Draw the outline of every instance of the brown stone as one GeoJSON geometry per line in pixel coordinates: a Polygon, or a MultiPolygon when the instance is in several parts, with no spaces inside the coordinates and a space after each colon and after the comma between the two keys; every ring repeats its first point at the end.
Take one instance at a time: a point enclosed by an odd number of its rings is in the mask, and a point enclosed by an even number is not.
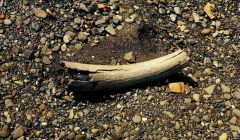
{"type": "Polygon", "coordinates": [[[211,29],[209,28],[205,28],[207,29],[203,29],[201,32],[202,35],[206,35],[210,33],[211,31],[211,29]]]}
{"type": "Polygon", "coordinates": [[[171,92],[176,93],[183,94],[185,91],[185,86],[183,82],[177,82],[175,83],[170,83],[169,86],[171,92]]]}
{"type": "Polygon", "coordinates": [[[33,8],[32,10],[36,17],[43,18],[47,17],[47,13],[43,10],[37,8],[33,8]]]}

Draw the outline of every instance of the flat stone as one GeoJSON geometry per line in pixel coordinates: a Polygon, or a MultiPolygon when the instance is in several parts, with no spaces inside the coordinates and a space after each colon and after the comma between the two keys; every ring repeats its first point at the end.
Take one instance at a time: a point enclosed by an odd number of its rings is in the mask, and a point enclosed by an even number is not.
{"type": "Polygon", "coordinates": [[[36,8],[33,8],[32,10],[36,17],[42,18],[46,18],[47,16],[47,14],[44,10],[36,8]]]}
{"type": "Polygon", "coordinates": [[[106,30],[109,34],[113,35],[116,35],[116,33],[114,29],[111,25],[109,25],[105,28],[105,32],[106,30]]]}
{"type": "Polygon", "coordinates": [[[23,136],[24,132],[23,127],[21,126],[17,127],[12,133],[12,137],[15,139],[19,138],[19,137],[23,136]]]}
{"type": "Polygon", "coordinates": [[[171,92],[176,93],[182,94],[185,93],[185,84],[182,82],[178,82],[174,83],[170,83],[169,85],[169,88],[171,92]]]}
{"type": "Polygon", "coordinates": [[[133,122],[136,123],[141,123],[142,119],[143,118],[139,115],[135,115],[132,119],[133,122]]]}

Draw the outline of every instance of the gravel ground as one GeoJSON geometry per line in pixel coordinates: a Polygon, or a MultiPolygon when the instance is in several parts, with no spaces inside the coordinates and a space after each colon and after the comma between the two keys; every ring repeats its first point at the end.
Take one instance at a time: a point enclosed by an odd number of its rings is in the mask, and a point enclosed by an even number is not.
{"type": "Polygon", "coordinates": [[[203,0],[114,0],[65,0],[59,1],[37,0],[0,0],[0,139],[64,139],[87,140],[98,139],[104,140],[119,139],[132,140],[136,139],[151,140],[185,139],[202,140],[206,139],[233,140],[240,140],[240,2],[236,0],[207,1],[203,0]],[[155,83],[124,91],[118,91],[84,95],[72,92],[68,89],[67,84],[73,74],[59,65],[58,61],[65,60],[96,64],[109,64],[113,65],[140,62],[152,59],[172,52],[180,48],[185,50],[191,58],[190,63],[182,72],[155,83]],[[168,85],[177,82],[184,82],[185,93],[173,93],[168,85]]]}

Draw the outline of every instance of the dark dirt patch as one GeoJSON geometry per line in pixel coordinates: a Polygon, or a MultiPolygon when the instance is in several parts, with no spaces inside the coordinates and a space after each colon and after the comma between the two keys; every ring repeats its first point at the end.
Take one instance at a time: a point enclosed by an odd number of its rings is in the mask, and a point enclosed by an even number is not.
{"type": "Polygon", "coordinates": [[[170,48],[166,47],[164,42],[159,38],[159,34],[160,30],[155,26],[156,27],[149,25],[142,25],[130,24],[132,25],[126,25],[121,31],[120,30],[116,36],[109,36],[104,39],[100,41],[100,44],[94,47],[89,46],[85,46],[82,50],[77,51],[70,51],[75,53],[75,55],[66,60],[71,61],[93,64],[110,64],[112,60],[117,60],[120,64],[124,64],[126,63],[123,59],[124,54],[130,51],[133,51],[136,55],[137,59],[137,63],[138,62],[149,60],[167,54],[170,48]]]}

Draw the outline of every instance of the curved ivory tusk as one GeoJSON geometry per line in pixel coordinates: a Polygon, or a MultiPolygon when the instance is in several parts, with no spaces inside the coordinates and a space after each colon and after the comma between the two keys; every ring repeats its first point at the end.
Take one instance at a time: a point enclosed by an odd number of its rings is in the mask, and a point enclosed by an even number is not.
{"type": "Polygon", "coordinates": [[[175,52],[165,56],[148,61],[143,62],[134,64],[113,66],[109,65],[98,65],[86,64],[64,61],[61,62],[66,68],[75,70],[81,72],[85,73],[85,77],[87,72],[87,79],[82,80],[78,80],[76,79],[69,83],[69,86],[73,89],[79,91],[96,91],[113,89],[118,88],[123,88],[137,85],[155,81],[168,76],[176,72],[180,69],[188,62],[189,58],[185,52],[181,50],[175,52]]]}

